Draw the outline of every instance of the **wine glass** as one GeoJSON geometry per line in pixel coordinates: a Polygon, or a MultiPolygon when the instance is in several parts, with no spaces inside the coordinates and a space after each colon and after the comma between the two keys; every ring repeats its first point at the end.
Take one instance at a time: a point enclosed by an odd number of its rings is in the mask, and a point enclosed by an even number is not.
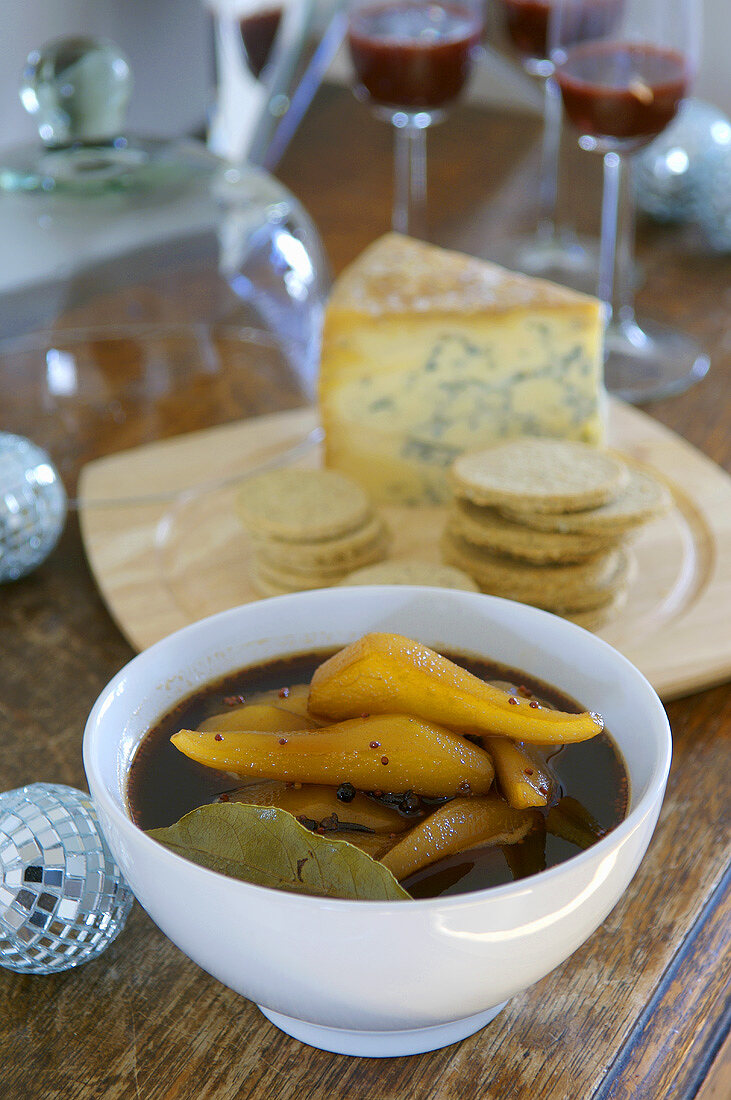
{"type": "Polygon", "coordinates": [[[247,65],[253,76],[259,79],[271,57],[273,46],[282,20],[283,8],[273,3],[272,6],[242,11],[238,18],[238,22],[247,65]]]}
{"type": "Polygon", "coordinates": [[[483,31],[483,0],[351,0],[347,37],[354,75],[354,91],[357,97],[370,103],[376,116],[391,123],[394,128],[394,197],[392,213],[392,229],[414,236],[426,236],[426,129],[443,119],[448,108],[461,93],[468,78],[483,31]]]}
{"type": "Polygon", "coordinates": [[[270,169],[274,168],[310,102],[344,35],[344,17],[335,10],[316,47],[312,48],[316,0],[202,0],[213,16],[217,91],[207,142],[214,153],[235,163],[244,161],[270,169]]]}
{"type": "MultiPolygon", "coordinates": [[[[585,289],[596,279],[597,255],[590,243],[581,242],[570,226],[557,226],[557,205],[559,182],[559,160],[562,132],[561,94],[553,78],[553,63],[549,55],[549,28],[554,11],[562,0],[497,0],[496,11],[503,26],[503,32],[526,73],[543,83],[543,124],[537,194],[537,227],[533,236],[518,242],[510,258],[512,265],[531,274],[552,277],[585,289]]],[[[617,21],[623,0],[572,0],[576,15],[570,25],[577,41],[604,33],[617,21]]]]}
{"type": "Polygon", "coordinates": [[[688,337],[652,322],[639,323],[635,315],[631,273],[633,261],[634,217],[631,178],[633,154],[654,139],[671,122],[694,77],[700,45],[701,0],[624,0],[613,27],[577,41],[574,24],[578,17],[575,0],[560,0],[552,26],[552,58],[566,116],[578,131],[580,148],[602,154],[604,176],[598,294],[607,307],[605,378],[608,390],[636,404],[680,391],[707,374],[709,357],[688,337]]]}

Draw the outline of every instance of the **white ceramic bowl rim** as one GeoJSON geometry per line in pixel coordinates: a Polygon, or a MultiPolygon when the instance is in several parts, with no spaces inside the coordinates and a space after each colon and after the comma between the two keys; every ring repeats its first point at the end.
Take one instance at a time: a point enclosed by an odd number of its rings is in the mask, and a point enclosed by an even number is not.
{"type": "MultiPolygon", "coordinates": [[[[666,783],[670,767],[672,751],[670,728],[666,717],[663,747],[656,757],[644,793],[623,821],[588,849],[534,875],[509,883],[452,895],[410,900],[407,907],[436,908],[463,906],[473,900],[518,895],[537,880],[558,885],[568,868],[591,862],[615,848],[655,807],[666,783]]],[[[105,810],[123,831],[134,829],[140,842],[154,847],[157,858],[172,866],[191,863],[145,834],[109,795],[104,781],[96,768],[94,756],[98,734],[98,720],[108,698],[112,696],[136,665],[150,661],[174,637],[194,636],[214,621],[218,622],[240,613],[241,608],[231,608],[191,624],[164,638],[139,654],[124,666],[107,685],[95,703],[86,725],[83,743],[84,766],[88,776],[95,775],[97,792],[101,792],[105,810]]],[[[282,905],[346,908],[368,906],[379,912],[391,912],[402,907],[405,902],[333,898],[287,891],[230,878],[197,864],[203,874],[226,879],[243,892],[265,892],[276,897],[282,905]]],[[[567,620],[561,619],[562,629],[579,633],[591,640],[590,644],[612,652],[615,659],[648,697],[657,704],[657,696],[649,682],[631,662],[601,639],[567,620]]],[[[426,596],[436,590],[416,586],[385,586],[368,587],[374,597],[396,587],[400,593],[426,596]]],[[[317,596],[323,589],[274,597],[258,602],[273,605],[317,596]]],[[[482,594],[479,599],[505,605],[515,602],[482,594]]],[[[557,617],[547,612],[525,605],[519,605],[537,616],[557,617]]],[[[476,596],[476,593],[459,592],[460,597],[476,596]]],[[[355,590],[343,585],[342,593],[355,590]]]]}

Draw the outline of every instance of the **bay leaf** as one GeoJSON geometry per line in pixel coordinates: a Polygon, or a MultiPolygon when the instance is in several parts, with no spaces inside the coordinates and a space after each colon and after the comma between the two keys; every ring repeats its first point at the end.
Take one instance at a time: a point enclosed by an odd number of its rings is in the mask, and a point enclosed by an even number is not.
{"type": "Polygon", "coordinates": [[[260,806],[241,803],[218,803],[200,807],[188,813],[172,826],[148,830],[147,834],[177,854],[214,871],[254,884],[324,897],[369,900],[404,900],[410,898],[388,869],[346,841],[317,834],[305,828],[287,811],[271,806],[260,806]]]}

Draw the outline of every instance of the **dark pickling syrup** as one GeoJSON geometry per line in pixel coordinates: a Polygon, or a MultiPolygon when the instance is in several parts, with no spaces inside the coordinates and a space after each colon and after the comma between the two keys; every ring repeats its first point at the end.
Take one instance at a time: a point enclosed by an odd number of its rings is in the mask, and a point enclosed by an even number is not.
{"type": "MultiPolygon", "coordinates": [[[[182,728],[195,729],[204,719],[258,693],[309,682],[316,667],[333,652],[327,651],[280,659],[233,674],[193,694],[164,716],[142,741],[133,760],[128,778],[127,797],[130,815],[139,828],[148,829],[171,825],[186,813],[236,786],[230,775],[193,762],[170,744],[170,736],[182,728]]],[[[614,827],[627,815],[628,783],[623,761],[609,734],[603,733],[593,739],[551,751],[550,766],[556,782],[558,798],[567,794],[578,800],[606,831],[614,827]]],[[[511,882],[514,878],[502,849],[485,847],[447,858],[405,880],[403,885],[415,897],[428,897],[458,893],[511,882]]],[[[496,663],[447,654],[452,660],[484,680],[504,682],[525,688],[544,704],[569,712],[586,709],[554,688],[525,674],[496,663]]],[[[579,847],[549,834],[546,840],[546,866],[553,866],[580,852],[579,847]]]]}

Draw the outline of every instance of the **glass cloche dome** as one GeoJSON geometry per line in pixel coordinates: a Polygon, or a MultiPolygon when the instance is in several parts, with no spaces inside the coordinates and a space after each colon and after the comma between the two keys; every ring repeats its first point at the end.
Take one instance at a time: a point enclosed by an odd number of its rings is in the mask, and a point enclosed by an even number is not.
{"type": "Polygon", "coordinates": [[[183,373],[193,393],[199,382],[225,369],[260,370],[251,412],[266,411],[266,385],[287,390],[289,405],[309,403],[314,392],[324,300],[329,287],[329,268],[317,229],[295,196],[264,169],[244,164],[233,165],[212,155],[202,142],[140,137],[125,130],[124,113],[131,90],[130,66],[116,47],[105,40],[77,37],[56,41],[30,55],[22,80],[21,100],[38,125],[39,141],[0,152],[0,217],[5,218],[0,239],[0,353],[17,358],[19,386],[5,413],[11,430],[23,432],[23,402],[45,400],[53,413],[66,387],[76,388],[76,405],[88,398],[98,413],[115,405],[109,396],[115,385],[131,385],[130,367],[115,368],[115,380],[89,358],[98,341],[126,341],[147,364],[143,372],[146,391],[180,388],[183,373]],[[175,335],[186,345],[185,366],[171,349],[177,346],[175,335]]]}

